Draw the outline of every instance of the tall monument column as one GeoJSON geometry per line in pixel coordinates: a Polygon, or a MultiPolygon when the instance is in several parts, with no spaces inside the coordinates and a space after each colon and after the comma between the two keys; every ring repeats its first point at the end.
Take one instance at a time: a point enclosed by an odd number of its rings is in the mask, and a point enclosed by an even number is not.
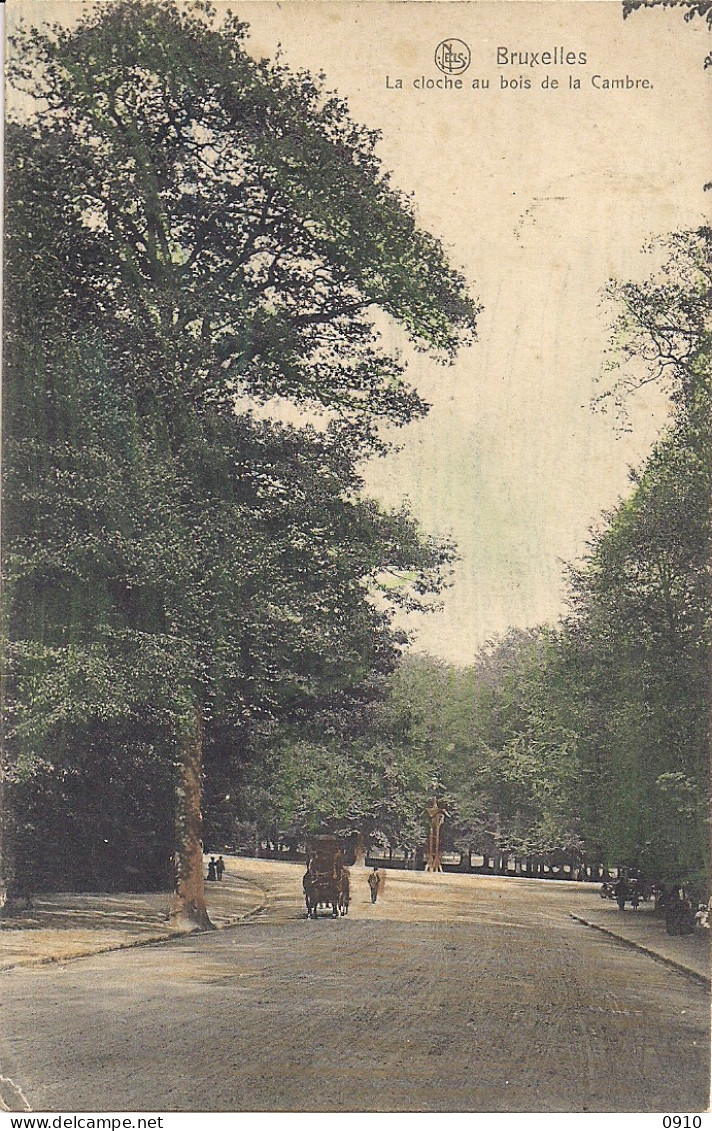
{"type": "Polygon", "coordinates": [[[430,826],[428,842],[428,848],[425,871],[438,872],[442,871],[440,855],[440,830],[445,819],[448,815],[443,798],[439,800],[434,795],[426,811],[430,820],[430,826]]]}

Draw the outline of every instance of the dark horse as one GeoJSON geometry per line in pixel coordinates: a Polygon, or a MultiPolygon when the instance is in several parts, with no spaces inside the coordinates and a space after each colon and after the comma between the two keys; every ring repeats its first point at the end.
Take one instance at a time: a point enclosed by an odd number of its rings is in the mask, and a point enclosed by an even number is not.
{"type": "Polygon", "coordinates": [[[307,870],[303,878],[303,887],[308,917],[317,918],[319,904],[331,905],[333,918],[347,913],[349,902],[349,882],[348,873],[344,866],[336,837],[323,835],[313,838],[307,846],[307,870]]]}
{"type": "Polygon", "coordinates": [[[340,879],[329,874],[314,874],[308,870],[303,877],[303,887],[308,918],[317,919],[319,904],[332,905],[332,915],[335,919],[339,915],[340,903],[340,879]]]}

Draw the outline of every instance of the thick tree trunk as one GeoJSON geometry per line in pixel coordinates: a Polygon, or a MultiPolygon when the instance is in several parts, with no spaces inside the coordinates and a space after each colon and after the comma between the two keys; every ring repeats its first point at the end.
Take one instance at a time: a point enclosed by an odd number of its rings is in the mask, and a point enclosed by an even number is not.
{"type": "Polygon", "coordinates": [[[171,921],[195,929],[214,929],[206,909],[203,869],[201,797],[202,793],[202,764],[203,724],[201,708],[196,705],[192,717],[186,720],[180,740],[180,778],[177,789],[175,867],[175,887],[170,914],[171,921]]]}
{"type": "Polygon", "coordinates": [[[359,831],[356,835],[354,867],[366,867],[366,858],[368,846],[365,835],[359,831]]]}
{"type": "MultiPolygon", "coordinates": [[[[6,870],[7,866],[5,844],[5,816],[6,812],[4,802],[5,802],[4,789],[4,766],[0,763],[0,913],[5,906],[7,898],[7,889],[6,870]]],[[[0,701],[4,702],[4,698],[0,696],[0,701]]]]}

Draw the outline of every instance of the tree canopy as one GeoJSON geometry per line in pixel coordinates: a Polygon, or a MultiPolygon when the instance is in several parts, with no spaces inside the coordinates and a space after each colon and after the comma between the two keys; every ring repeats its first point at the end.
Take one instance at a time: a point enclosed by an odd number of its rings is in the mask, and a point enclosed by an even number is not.
{"type": "Polygon", "coordinates": [[[236,396],[283,397],[328,409],[376,444],[375,420],[403,423],[425,410],[421,400],[405,383],[401,364],[382,350],[370,315],[375,307],[401,322],[416,345],[446,360],[473,335],[476,309],[436,240],[418,228],[412,203],[392,186],[376,155],[377,133],[354,123],[343,100],[325,90],[323,81],[266,60],[254,61],[246,51],[247,26],[228,16],[219,27],[210,6],[122,0],[97,16],[91,13],[74,28],[22,32],[15,41],[8,74],[43,110],[23,126],[30,133],[22,162],[32,162],[59,207],[63,244],[71,248],[73,299],[83,320],[110,334],[118,364],[126,347],[132,365],[123,374],[141,397],[187,395],[197,404],[233,404],[236,396]],[[134,341],[141,337],[142,365],[137,371],[134,341]]]}
{"type": "MultiPolygon", "coordinates": [[[[659,268],[641,283],[612,281],[607,289],[613,310],[612,343],[602,402],[613,400],[620,412],[643,383],[659,382],[670,396],[670,421],[642,467],[631,472],[629,494],[592,530],[585,558],[569,569],[570,611],[557,626],[510,631],[483,648],[472,666],[463,670],[427,657],[405,656],[389,680],[389,692],[367,727],[372,745],[390,744],[394,760],[422,768],[411,803],[425,837],[426,780],[439,780],[450,813],[443,830],[444,843],[460,851],[525,856],[560,850],[596,865],[641,867],[649,879],[691,883],[700,895],[709,894],[709,803],[711,611],[712,389],[712,238],[709,229],[676,233],[658,245],[659,268]]],[[[354,776],[353,758],[369,762],[361,740],[340,754],[343,770],[330,789],[320,757],[284,760],[284,773],[297,764],[310,783],[321,782],[332,813],[344,821],[352,802],[344,791],[354,776]]],[[[366,826],[393,844],[408,844],[403,804],[401,823],[366,826]]],[[[271,812],[279,819],[285,811],[276,795],[271,812]]]]}
{"type": "Polygon", "coordinates": [[[68,28],[23,28],[10,44],[9,76],[26,97],[8,131],[5,452],[5,572],[8,601],[8,706],[12,782],[26,783],[41,763],[65,781],[90,749],[99,759],[107,733],[127,751],[137,733],[177,769],[179,888],[192,886],[183,905],[199,902],[199,796],[204,733],[230,734],[239,749],[252,729],[294,719],[390,667],[403,640],[390,627],[393,601],[417,603],[441,584],[452,549],[422,536],[405,510],[389,513],[363,496],[358,461],[382,448],[381,423],[404,424],[427,408],[405,381],[402,364],[383,350],[373,319],[376,307],[401,323],[416,344],[446,362],[473,335],[476,309],[436,240],[418,228],[412,203],[392,187],[376,155],[377,135],[352,121],[345,103],[311,76],[247,54],[247,27],[231,17],[220,25],[210,6],[121,0],[68,28]],[[254,401],[291,402],[326,415],[318,425],[256,418],[254,401]],[[377,608],[371,597],[387,570],[399,576],[377,608]]]}
{"type": "Polygon", "coordinates": [[[590,725],[582,731],[586,762],[595,767],[600,800],[596,813],[602,839],[617,858],[636,860],[671,879],[689,875],[708,885],[709,839],[710,598],[712,447],[710,442],[712,337],[712,240],[709,228],[675,234],[666,242],[667,258],[658,272],[641,284],[611,284],[610,293],[619,308],[615,328],[620,369],[610,395],[627,397],[643,380],[663,381],[671,399],[671,423],[640,472],[631,473],[632,492],[593,535],[586,567],[573,575],[573,612],[566,631],[583,680],[580,690],[590,725]]]}

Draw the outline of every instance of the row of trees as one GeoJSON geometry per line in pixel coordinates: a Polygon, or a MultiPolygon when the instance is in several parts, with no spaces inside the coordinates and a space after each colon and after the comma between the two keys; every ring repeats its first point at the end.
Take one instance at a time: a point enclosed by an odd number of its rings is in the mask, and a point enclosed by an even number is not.
{"type": "Polygon", "coordinates": [[[572,575],[573,614],[566,626],[564,638],[574,674],[575,703],[582,703],[580,759],[590,778],[583,809],[587,839],[597,832],[603,847],[618,858],[638,861],[647,871],[696,876],[705,887],[709,884],[710,677],[712,614],[710,509],[712,501],[712,231],[705,229],[673,236],[666,244],[667,258],[659,273],[643,285],[629,283],[610,287],[619,312],[613,335],[625,363],[612,394],[617,397],[644,381],[661,382],[670,397],[671,423],[640,472],[632,474],[632,493],[608,518],[606,526],[593,537],[587,568],[572,575]]]}
{"type": "Polygon", "coordinates": [[[200,844],[203,783],[209,842],[230,842],[236,823],[250,821],[264,837],[296,839],[324,827],[413,849],[424,840],[424,803],[435,781],[448,797],[450,843],[461,850],[529,854],[557,847],[662,873],[700,875],[707,868],[710,614],[710,232],[674,236],[663,273],[643,286],[614,285],[620,399],[640,380],[667,381],[672,407],[671,426],[631,485],[633,491],[593,536],[587,561],[571,577],[572,614],[560,626],[509,632],[462,672],[423,657],[398,662],[405,640],[393,627],[394,607],[420,607],[442,586],[454,549],[422,535],[406,510],[388,512],[362,494],[362,461],[383,452],[382,424],[405,425],[427,410],[375,329],[374,310],[400,323],[417,347],[446,362],[473,337],[477,310],[436,241],[417,227],[412,203],[392,188],[375,155],[377,135],[353,122],[344,103],[309,75],[248,56],[246,27],[229,16],[220,25],[208,4],[121,0],[65,29],[25,30],[10,44],[9,75],[22,107],[8,128],[4,471],[4,873],[11,885],[160,886],[176,880],[176,911],[205,925],[200,844]]]}
{"type": "Polygon", "coordinates": [[[406,657],[389,681],[386,700],[374,708],[366,736],[351,744],[285,746],[271,767],[271,787],[251,813],[266,829],[265,814],[293,836],[326,821],[347,833],[361,827],[385,843],[411,848],[425,840],[425,801],[433,781],[439,782],[451,812],[443,833],[447,844],[463,852],[526,856],[558,849],[612,866],[626,862],[665,880],[688,878],[705,890],[709,882],[709,764],[710,738],[712,425],[710,374],[712,355],[712,233],[707,229],[675,235],[664,245],[664,267],[644,284],[611,284],[609,297],[615,303],[613,384],[600,399],[615,401],[620,412],[642,382],[660,381],[670,397],[671,422],[642,469],[631,474],[631,492],[592,534],[584,563],[570,571],[570,613],[558,626],[511,632],[484,648],[473,666],[462,671],[423,657],[406,657]],[[386,771],[394,776],[403,792],[391,793],[386,771]]]}
{"type": "Polygon", "coordinates": [[[423,536],[405,510],[389,513],[361,493],[360,463],[383,450],[381,424],[404,425],[426,411],[395,357],[384,351],[372,317],[376,308],[400,322],[415,344],[446,363],[474,334],[476,309],[436,241],[417,227],[411,202],[392,188],[375,155],[376,134],[352,122],[345,104],[309,75],[249,57],[246,27],[229,15],[220,25],[209,4],[121,0],[68,28],[24,29],[11,41],[8,77],[23,97],[7,135],[6,395],[4,400],[5,770],[5,873],[15,887],[59,883],[164,885],[175,852],[176,912],[206,926],[200,840],[203,766],[215,782],[231,761],[244,762],[260,738],[325,712],[337,716],[370,696],[372,683],[392,668],[403,641],[390,622],[396,603],[420,604],[442,584],[452,548],[423,536]],[[285,401],[312,415],[312,423],[283,423],[285,401]],[[270,419],[250,411],[257,401],[274,405],[270,419]],[[369,598],[380,585],[385,595],[378,608],[369,598]]]}
{"type": "Polygon", "coordinates": [[[464,853],[473,852],[489,856],[546,854],[556,847],[574,853],[584,847],[574,805],[577,789],[577,742],[550,676],[559,645],[554,630],[513,631],[485,647],[473,666],[462,670],[426,656],[405,656],[385,685],[383,697],[372,705],[362,734],[325,741],[319,736],[292,742],[287,734],[270,757],[245,775],[234,798],[235,807],[223,806],[222,821],[213,826],[209,808],[207,825],[215,839],[231,839],[231,820],[254,822],[259,837],[294,845],[325,827],[348,838],[414,853],[424,845],[427,824],[425,806],[432,793],[445,797],[448,815],[442,834],[442,846],[464,853]]]}

